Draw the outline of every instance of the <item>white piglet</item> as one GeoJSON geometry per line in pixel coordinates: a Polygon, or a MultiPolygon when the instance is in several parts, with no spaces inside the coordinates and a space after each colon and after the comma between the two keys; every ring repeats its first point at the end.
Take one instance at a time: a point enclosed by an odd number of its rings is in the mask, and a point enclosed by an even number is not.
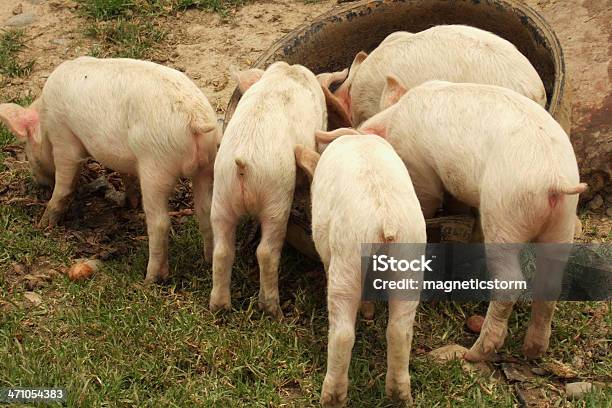
{"type": "Polygon", "coordinates": [[[314,74],[303,66],[277,62],[268,67],[266,71],[252,69],[235,74],[242,96],[222,138],[215,166],[215,180],[211,217],[214,239],[213,268],[213,287],[209,306],[213,310],[230,307],[231,300],[230,289],[231,270],[235,253],[235,231],[240,217],[249,214],[261,222],[261,240],[256,252],[260,270],[259,307],[277,317],[283,316],[279,303],[278,280],[278,269],[280,254],[284,241],[296,183],[296,165],[293,151],[297,143],[315,149],[315,131],[325,129],[327,118],[324,96],[314,74]]]}
{"type": "MultiPolygon", "coordinates": [[[[328,355],[327,370],[321,396],[322,405],[326,407],[343,406],[347,398],[348,372],[355,335],[355,322],[362,295],[361,243],[411,243],[426,244],[426,226],[407,169],[389,143],[375,135],[341,137],[329,145],[319,158],[318,154],[301,146],[295,150],[298,163],[312,178],[311,192],[313,241],[327,272],[327,298],[329,319],[328,355]]],[[[414,319],[418,302],[395,299],[389,301],[389,320],[387,328],[387,366],[386,389],[388,396],[411,402],[410,378],[408,370],[414,319]]]]}
{"type": "MultiPolygon", "coordinates": [[[[40,222],[41,227],[54,226],[65,212],[79,176],[81,165],[86,158],[91,157],[108,167],[121,173],[126,182],[134,176],[139,178],[149,238],[149,258],[146,281],[157,281],[168,277],[168,234],[170,227],[168,201],[178,177],[190,177],[193,181],[195,208],[204,238],[204,255],[209,260],[212,252],[212,234],[210,226],[210,203],[212,195],[212,173],[216,150],[217,126],[215,113],[205,96],[191,80],[176,70],[149,62],[126,59],[98,59],[87,56],[62,63],[49,77],[40,96],[27,109],[14,104],[0,104],[0,119],[18,138],[26,142],[26,154],[35,179],[38,183],[54,186],[53,193],[40,222]]],[[[126,183],[128,194],[134,187],[126,183]]]]}
{"type": "MultiPolygon", "coordinates": [[[[469,206],[479,208],[485,244],[508,244],[532,242],[549,243],[571,243],[578,224],[576,213],[578,194],[586,190],[586,184],[580,183],[576,159],[568,136],[546,110],[533,101],[511,90],[495,86],[475,84],[457,84],[441,81],[431,81],[408,91],[396,78],[389,78],[380,105],[387,108],[362,124],[358,131],[365,134],[378,134],[390,142],[407,166],[426,219],[432,217],[441,202],[444,190],[469,206]]],[[[470,360],[488,360],[503,344],[507,331],[507,321],[511,311],[514,297],[510,296],[507,301],[491,301],[480,336],[466,356],[470,360]]],[[[532,303],[532,318],[524,342],[524,354],[529,357],[539,357],[548,347],[554,303],[540,299],[532,303]]],[[[506,280],[523,280],[518,257],[519,246],[497,246],[487,247],[487,259],[491,275],[506,280]]],[[[550,287],[548,293],[558,293],[561,281],[555,270],[555,275],[536,273],[534,287],[550,287]]],[[[339,135],[350,133],[352,129],[340,129],[319,138],[321,142],[329,142],[339,135]]]]}
{"type": "MultiPolygon", "coordinates": [[[[535,101],[543,107],[546,103],[546,95],[544,86],[538,74],[527,58],[510,42],[492,33],[472,27],[460,25],[440,25],[418,33],[398,32],[392,33],[369,55],[362,51],[356,55],[346,79],[334,93],[326,92],[330,121],[335,127],[346,126],[357,126],[380,111],[380,100],[387,76],[392,75],[400,79],[408,90],[430,80],[443,80],[453,82],[468,82],[502,86],[513,90],[535,101]]],[[[345,78],[346,72],[319,76],[322,85],[326,87],[345,78]]]]}

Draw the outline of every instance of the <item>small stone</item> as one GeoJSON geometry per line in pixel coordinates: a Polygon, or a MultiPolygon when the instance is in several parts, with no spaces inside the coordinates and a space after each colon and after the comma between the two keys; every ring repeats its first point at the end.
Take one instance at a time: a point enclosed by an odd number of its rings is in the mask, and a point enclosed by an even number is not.
{"type": "Polygon", "coordinates": [[[592,383],[586,382],[575,382],[573,383],[569,383],[565,385],[565,390],[568,397],[572,399],[576,398],[580,398],[582,395],[591,391],[593,387],[592,383]]]}
{"type": "Polygon", "coordinates": [[[41,304],[42,303],[42,299],[40,295],[34,292],[25,292],[24,295],[25,298],[31,303],[35,306],[37,306],[41,304]]]}
{"type": "Polygon", "coordinates": [[[106,192],[110,187],[109,183],[105,176],[101,176],[87,184],[82,187],[80,193],[83,194],[94,194],[100,191],[106,192]]]}
{"type": "Polygon", "coordinates": [[[62,38],[58,38],[60,39],[53,39],[52,38],[51,43],[58,45],[63,46],[67,44],[67,40],[62,38]]]}
{"type": "Polygon", "coordinates": [[[535,368],[531,368],[532,373],[533,373],[540,376],[545,376],[547,373],[547,371],[543,369],[538,367],[533,367],[535,368]]]}
{"type": "Polygon", "coordinates": [[[126,204],[126,195],[124,192],[118,191],[113,188],[114,189],[108,189],[105,194],[105,198],[119,207],[124,207],[126,204]]]}
{"type": "Polygon", "coordinates": [[[16,15],[8,19],[5,24],[6,26],[17,27],[24,27],[29,25],[35,22],[39,18],[35,14],[31,13],[21,13],[23,14],[16,15]]]}
{"type": "Polygon", "coordinates": [[[20,2],[12,11],[13,16],[14,15],[18,15],[23,13],[23,6],[20,2]]]}
{"type": "Polygon", "coordinates": [[[612,217],[612,207],[609,207],[608,209],[607,207],[606,214],[608,217],[612,217]]]}
{"type": "Polygon", "coordinates": [[[595,197],[590,201],[588,205],[590,210],[597,210],[601,208],[603,206],[604,202],[602,197],[600,196],[602,195],[595,195],[595,197]]]}
{"type": "Polygon", "coordinates": [[[582,369],[580,368],[584,367],[584,363],[583,359],[579,356],[578,357],[577,355],[573,357],[572,362],[572,366],[577,369],[582,369]]]}

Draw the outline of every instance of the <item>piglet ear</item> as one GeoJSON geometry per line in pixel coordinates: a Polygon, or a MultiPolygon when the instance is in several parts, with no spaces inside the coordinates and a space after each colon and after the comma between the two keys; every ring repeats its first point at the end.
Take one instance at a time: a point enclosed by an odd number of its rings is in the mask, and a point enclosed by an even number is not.
{"type": "Polygon", "coordinates": [[[328,144],[340,137],[346,135],[361,135],[361,133],[355,129],[347,127],[339,128],[335,130],[331,131],[315,131],[315,137],[317,142],[323,144],[328,144]]]}
{"type": "Polygon", "coordinates": [[[381,97],[380,105],[380,109],[384,110],[398,102],[401,98],[407,91],[406,87],[403,84],[400,79],[393,75],[389,75],[386,79],[386,84],[381,97]]]}
{"type": "Polygon", "coordinates": [[[354,73],[361,64],[368,56],[368,54],[364,51],[359,51],[361,52],[357,53],[351,65],[350,71],[354,73]]]}
{"type": "Polygon", "coordinates": [[[329,73],[324,73],[317,75],[317,79],[321,87],[328,88],[332,85],[336,83],[345,81],[347,79],[349,71],[347,68],[342,71],[329,73]]]}
{"type": "Polygon", "coordinates": [[[40,124],[38,112],[32,108],[25,108],[13,103],[8,103],[4,104],[0,104],[0,120],[15,136],[21,140],[25,140],[31,138],[33,142],[39,142],[40,124]]]}
{"type": "Polygon", "coordinates": [[[352,126],[352,122],[350,108],[349,97],[348,93],[346,94],[337,95],[333,93],[326,87],[322,87],[323,92],[325,97],[328,116],[328,128],[335,129],[341,127],[348,127],[352,126]]]}
{"type": "Polygon", "coordinates": [[[264,73],[264,71],[256,68],[246,70],[242,71],[232,70],[231,74],[233,78],[238,84],[239,90],[243,94],[254,84],[259,81],[264,73]]]}
{"type": "Polygon", "coordinates": [[[297,165],[305,171],[311,181],[312,181],[316,167],[319,161],[320,155],[314,151],[307,148],[302,145],[298,144],[295,148],[294,152],[297,165]]]}

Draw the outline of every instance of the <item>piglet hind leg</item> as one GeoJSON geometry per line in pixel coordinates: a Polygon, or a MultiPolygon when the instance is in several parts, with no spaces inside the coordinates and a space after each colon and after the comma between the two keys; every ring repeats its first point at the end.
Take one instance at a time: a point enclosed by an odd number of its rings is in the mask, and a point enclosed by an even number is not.
{"type": "Polygon", "coordinates": [[[260,309],[279,319],[284,316],[280,307],[279,291],[278,287],[279,263],[287,228],[288,214],[277,217],[262,217],[261,222],[261,229],[262,233],[261,240],[257,248],[256,253],[260,270],[260,287],[258,303],[260,309]]]}
{"type": "Polygon", "coordinates": [[[148,283],[160,282],[168,278],[169,272],[168,256],[169,234],[171,223],[168,211],[168,203],[170,195],[173,192],[176,181],[176,177],[159,171],[158,166],[144,167],[139,170],[143,204],[146,220],[149,242],[149,257],[145,282],[148,283]]]}
{"type": "Polygon", "coordinates": [[[389,305],[389,318],[386,335],[387,339],[387,363],[386,392],[388,397],[402,401],[406,405],[411,406],[412,402],[409,369],[409,362],[413,332],[413,325],[418,302],[414,301],[390,300],[389,305]]]}
{"type": "Polygon", "coordinates": [[[336,281],[336,276],[347,273],[341,270],[332,260],[330,266],[328,284],[328,310],[329,322],[327,370],[323,385],[321,395],[321,403],[323,407],[341,407],[346,404],[348,388],[348,374],[352,351],[355,339],[355,322],[360,303],[360,291],[358,287],[349,288],[343,287],[341,278],[336,281]]]}
{"type": "MultiPolygon", "coordinates": [[[[43,214],[39,223],[39,227],[43,228],[56,226],[67,209],[69,205],[79,177],[81,166],[84,155],[79,143],[70,144],[66,143],[54,147],[55,180],[55,184],[51,198],[43,214]]],[[[73,138],[71,132],[66,138],[73,138]]]]}
{"type": "Polygon", "coordinates": [[[200,171],[192,180],[194,195],[194,202],[195,212],[199,223],[199,227],[203,240],[203,253],[206,262],[211,264],[213,255],[213,233],[211,223],[211,209],[213,182],[213,171],[212,167],[200,171]]]}
{"type": "MultiPolygon", "coordinates": [[[[520,242],[525,242],[525,237],[518,234],[512,234],[513,228],[498,224],[495,220],[483,216],[482,220],[485,237],[487,241],[486,257],[490,280],[496,279],[510,281],[520,281],[524,279],[521,270],[519,256],[521,248],[520,242]]],[[[498,292],[492,291],[491,295],[496,299],[490,302],[480,335],[472,347],[465,355],[465,359],[472,361],[485,361],[494,359],[498,350],[503,346],[507,333],[508,320],[514,304],[520,293],[516,291],[508,291],[498,292]]]]}
{"type": "Polygon", "coordinates": [[[527,358],[534,359],[542,356],[548,348],[551,334],[551,323],[555,308],[556,300],[560,294],[562,289],[563,274],[571,249],[570,245],[573,240],[574,227],[573,223],[575,218],[571,215],[554,223],[551,228],[539,236],[537,241],[542,244],[537,246],[536,255],[536,273],[534,278],[533,287],[534,300],[531,307],[531,317],[523,345],[523,353],[527,358]]]}
{"type": "Polygon", "coordinates": [[[230,291],[231,275],[231,271],[235,256],[235,234],[238,221],[238,216],[233,214],[229,214],[227,210],[220,205],[213,205],[211,212],[211,223],[214,240],[213,257],[212,255],[213,285],[209,305],[211,311],[215,312],[222,309],[230,309],[231,305],[231,295],[230,291]]]}

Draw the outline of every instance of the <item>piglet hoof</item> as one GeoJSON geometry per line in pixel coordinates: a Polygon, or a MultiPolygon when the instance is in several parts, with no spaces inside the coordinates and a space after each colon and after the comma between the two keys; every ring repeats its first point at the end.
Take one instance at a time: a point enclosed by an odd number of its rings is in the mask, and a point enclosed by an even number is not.
{"type": "Polygon", "coordinates": [[[57,212],[50,210],[47,208],[44,212],[38,224],[38,227],[42,229],[51,228],[55,227],[58,224],[60,216],[57,212]]]}
{"type": "Polygon", "coordinates": [[[549,339],[550,333],[546,334],[547,333],[538,333],[530,326],[526,334],[523,345],[522,351],[525,357],[529,359],[535,359],[541,357],[545,353],[548,348],[549,344],[549,339]]]}
{"type": "Polygon", "coordinates": [[[162,283],[168,279],[168,273],[164,274],[158,273],[154,274],[150,273],[147,273],[144,282],[146,285],[150,285],[160,283],[162,283]]]}
{"type": "Polygon", "coordinates": [[[326,380],[323,385],[323,388],[320,401],[323,408],[338,408],[342,407],[346,404],[347,400],[347,392],[348,384],[342,384],[338,383],[331,385],[326,380]]]}
{"type": "Polygon", "coordinates": [[[497,360],[497,350],[502,347],[503,341],[497,343],[486,337],[483,339],[479,338],[475,344],[465,353],[464,358],[466,360],[472,362],[489,361],[493,361],[497,360]]]}
{"type": "Polygon", "coordinates": [[[398,400],[402,402],[403,406],[408,407],[413,406],[413,401],[411,395],[410,377],[408,373],[403,373],[398,376],[388,374],[386,380],[386,393],[388,397],[393,400],[398,400]]]}
{"type": "Polygon", "coordinates": [[[283,318],[283,313],[281,308],[278,299],[271,299],[263,300],[260,298],[258,302],[258,306],[260,310],[274,317],[275,319],[280,320],[283,318]]]}
{"type": "Polygon", "coordinates": [[[361,305],[361,309],[360,309],[362,316],[365,320],[371,320],[374,318],[375,310],[375,305],[373,302],[369,301],[363,301],[361,305]]]}
{"type": "Polygon", "coordinates": [[[167,261],[161,265],[163,266],[157,268],[151,267],[150,263],[145,279],[145,284],[163,283],[164,281],[168,280],[169,276],[169,266],[167,261]]]}
{"type": "Polygon", "coordinates": [[[129,208],[134,210],[139,208],[140,206],[140,194],[137,192],[126,192],[126,203],[128,207],[129,208]]]}
{"type": "Polygon", "coordinates": [[[473,362],[488,361],[494,361],[498,359],[497,351],[503,346],[507,332],[507,327],[503,324],[492,324],[485,319],[480,335],[472,347],[465,353],[464,358],[465,360],[473,362]]]}
{"type": "Polygon", "coordinates": [[[209,304],[209,308],[211,312],[215,313],[222,310],[231,310],[231,301],[229,293],[221,293],[213,289],[210,300],[209,304]]]}

